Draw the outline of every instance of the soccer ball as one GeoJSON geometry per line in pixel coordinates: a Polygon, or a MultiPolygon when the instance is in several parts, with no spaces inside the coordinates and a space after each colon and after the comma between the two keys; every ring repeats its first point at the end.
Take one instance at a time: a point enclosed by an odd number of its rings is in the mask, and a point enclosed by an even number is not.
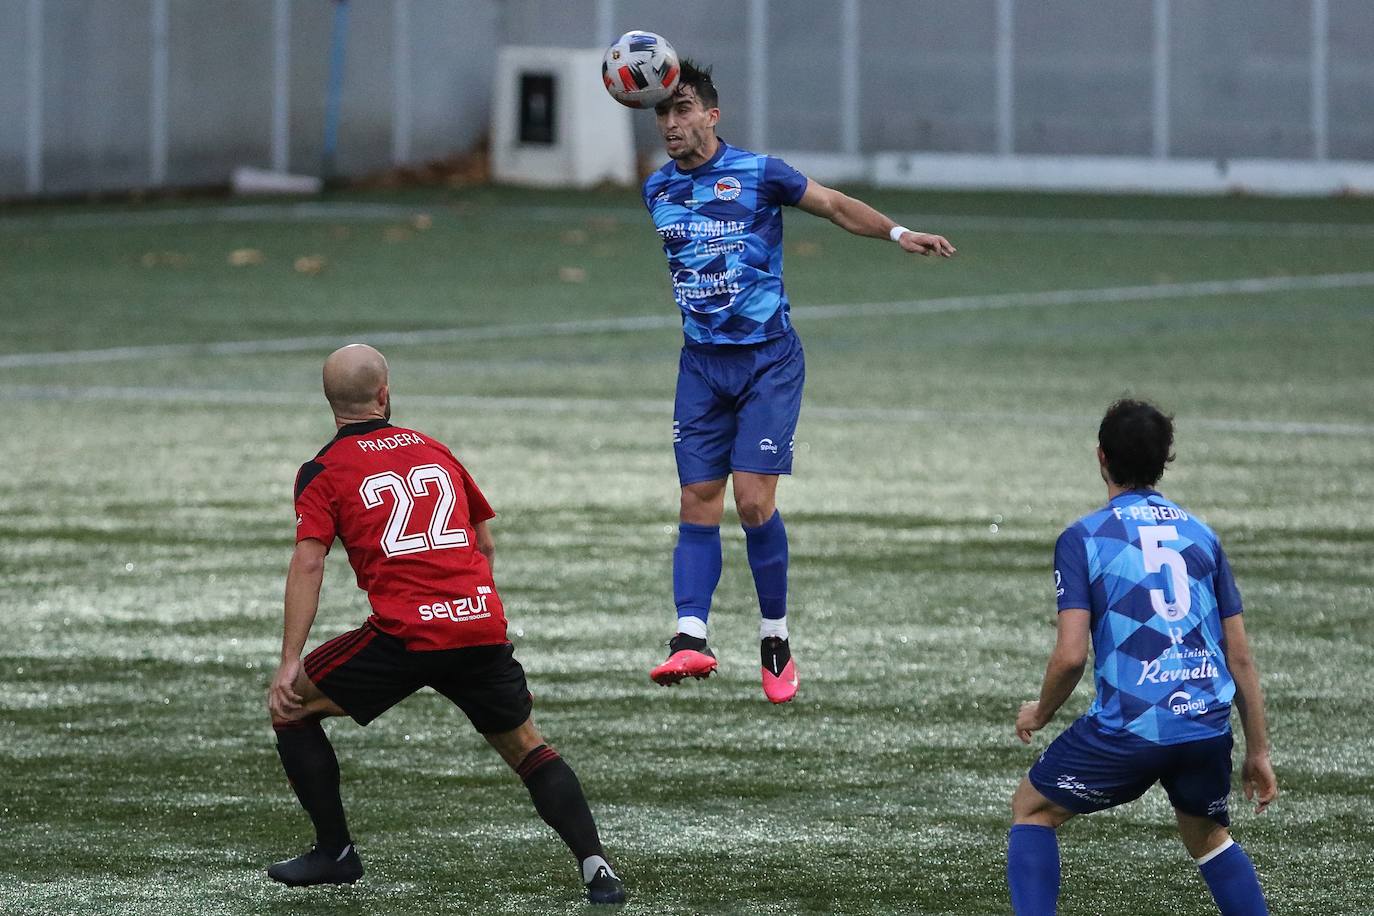
{"type": "Polygon", "coordinates": [[[652,32],[630,31],[621,36],[607,51],[603,59],[602,76],[607,90],[616,101],[630,108],[651,108],[670,97],[678,85],[680,70],[678,54],[664,38],[652,32]]]}

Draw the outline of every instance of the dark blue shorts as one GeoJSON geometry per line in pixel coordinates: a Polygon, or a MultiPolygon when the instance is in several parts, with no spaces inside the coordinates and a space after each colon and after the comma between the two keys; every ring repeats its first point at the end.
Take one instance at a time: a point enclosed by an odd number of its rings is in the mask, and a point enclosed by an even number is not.
{"type": "Polygon", "coordinates": [[[732,470],[774,475],[791,473],[793,440],[799,416],[805,372],[804,356],[799,337],[791,330],[786,335],[755,345],[715,345],[687,344],[682,348],[674,411],[674,448],[681,485],[725,478],[732,470]]]}
{"type": "Polygon", "coordinates": [[[1229,826],[1228,800],[1231,784],[1233,738],[1230,734],[1181,744],[1157,745],[1131,734],[1105,734],[1087,716],[1078,719],[1051,743],[1027,774],[1032,785],[1051,802],[1081,815],[1120,805],[1140,797],[1157,781],[1163,786],[1173,806],[1186,814],[1209,818],[1223,826],[1229,826]]]}

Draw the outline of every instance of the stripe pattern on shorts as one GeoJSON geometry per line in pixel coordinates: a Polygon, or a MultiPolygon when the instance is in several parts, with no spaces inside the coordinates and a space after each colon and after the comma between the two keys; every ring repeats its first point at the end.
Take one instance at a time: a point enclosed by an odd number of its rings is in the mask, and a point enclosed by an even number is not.
{"type": "Polygon", "coordinates": [[[377,634],[377,630],[368,623],[356,630],[345,633],[323,644],[310,654],[304,661],[305,672],[310,679],[317,684],[335,669],[349,660],[370,643],[377,634]]]}

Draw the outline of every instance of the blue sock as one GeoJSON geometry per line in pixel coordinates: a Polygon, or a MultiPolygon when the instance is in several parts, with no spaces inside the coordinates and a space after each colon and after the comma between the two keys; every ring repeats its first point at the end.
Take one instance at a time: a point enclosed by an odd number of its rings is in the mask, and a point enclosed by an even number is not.
{"type": "Polygon", "coordinates": [[[1253,864],[1240,845],[1233,842],[1213,857],[1199,864],[1199,869],[1207,884],[1222,916],[1266,916],[1268,909],[1253,864]]]}
{"type": "Polygon", "coordinates": [[[1053,916],[1056,910],[1060,884],[1060,858],[1056,832],[1052,828],[1027,824],[1017,824],[1011,828],[1008,841],[1007,874],[1013,911],[1018,916],[1053,916]]]}
{"type": "Polygon", "coordinates": [[[705,638],[705,629],[713,593],[719,581],[722,567],[720,527],[680,523],[679,538],[673,554],[673,582],[674,600],[680,622],[687,618],[696,618],[700,623],[690,622],[679,624],[679,631],[705,638]]]}
{"type": "Polygon", "coordinates": [[[786,530],[780,513],[776,512],[763,524],[754,528],[742,526],[746,537],[748,561],[752,571],[762,617],[771,620],[785,618],[787,606],[788,544],[786,530]]]}

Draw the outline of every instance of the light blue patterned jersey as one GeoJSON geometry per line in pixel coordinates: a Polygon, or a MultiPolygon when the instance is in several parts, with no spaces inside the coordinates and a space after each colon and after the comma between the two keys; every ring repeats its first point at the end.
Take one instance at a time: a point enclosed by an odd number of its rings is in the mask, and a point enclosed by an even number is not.
{"type": "Polygon", "coordinates": [[[1228,562],[1217,537],[1206,525],[1153,490],[1137,490],[1118,495],[1103,508],[1071,524],[1059,538],[1054,552],[1058,610],[1076,608],[1091,611],[1096,697],[1088,714],[1105,731],[1126,731],[1163,746],[1228,734],[1230,704],[1236,690],[1223,653],[1222,618],[1242,613],[1241,599],[1228,562]]]}
{"type": "Polygon", "coordinates": [[[734,148],[721,141],[715,157],[695,169],[682,172],[672,160],[646,179],[642,195],[664,244],[675,299],[682,312],[684,333],[689,342],[709,344],[753,344],[782,336],[790,330],[789,304],[782,281],[782,205],[795,205],[806,191],[807,179],[780,159],[734,148]]]}

